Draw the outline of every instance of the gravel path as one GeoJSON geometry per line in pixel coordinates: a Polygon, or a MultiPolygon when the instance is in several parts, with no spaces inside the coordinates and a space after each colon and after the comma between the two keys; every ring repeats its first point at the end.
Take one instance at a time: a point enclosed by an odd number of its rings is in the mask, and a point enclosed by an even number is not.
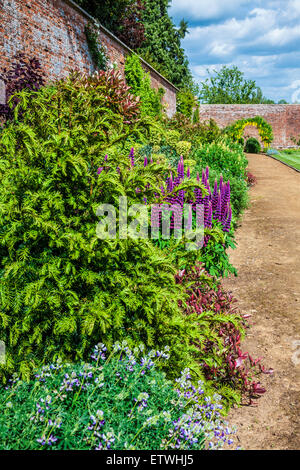
{"type": "Polygon", "coordinates": [[[243,216],[242,222],[236,233],[238,247],[230,253],[231,262],[238,270],[238,277],[226,279],[223,286],[232,291],[239,301],[239,306],[243,313],[252,313],[251,328],[242,348],[255,357],[264,356],[263,364],[274,369],[274,376],[262,375],[261,382],[268,390],[258,401],[258,406],[234,408],[229,415],[229,423],[237,425],[240,444],[244,449],[300,449],[300,174],[275,160],[263,155],[248,154],[249,171],[257,177],[258,183],[250,190],[251,204],[243,216]]]}

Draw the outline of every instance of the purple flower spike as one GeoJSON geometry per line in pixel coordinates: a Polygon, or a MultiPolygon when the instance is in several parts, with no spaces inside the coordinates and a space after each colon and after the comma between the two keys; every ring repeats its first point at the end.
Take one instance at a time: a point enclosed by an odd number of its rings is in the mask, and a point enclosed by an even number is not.
{"type": "Polygon", "coordinates": [[[219,189],[223,188],[222,187],[223,183],[223,176],[222,175],[220,176],[219,189]]]}
{"type": "Polygon", "coordinates": [[[144,159],[144,166],[145,168],[148,164],[148,160],[146,156],[144,159]]]}
{"type": "Polygon", "coordinates": [[[107,153],[104,158],[105,163],[106,162],[108,158],[108,157],[107,153]]]}
{"type": "Polygon", "coordinates": [[[178,177],[181,179],[185,178],[184,177],[184,163],[182,155],[181,158],[178,164],[178,168],[177,173],[178,171],[178,177]]]}
{"type": "Polygon", "coordinates": [[[224,232],[229,232],[231,224],[232,215],[232,211],[230,207],[229,212],[229,213],[226,221],[223,228],[224,232]]]}
{"type": "Polygon", "coordinates": [[[218,197],[217,206],[215,211],[214,218],[216,220],[221,220],[222,213],[221,212],[221,195],[219,192],[218,197]]]}
{"type": "Polygon", "coordinates": [[[212,210],[215,211],[217,207],[218,199],[218,185],[217,180],[215,180],[213,193],[212,200],[212,210]]]}
{"type": "Polygon", "coordinates": [[[129,157],[131,161],[131,166],[133,167],[135,163],[134,160],[134,148],[132,147],[130,151],[129,157]]]}
{"type": "Polygon", "coordinates": [[[208,180],[209,176],[209,168],[207,165],[206,170],[206,177],[208,180]]]}
{"type": "Polygon", "coordinates": [[[187,178],[190,178],[190,169],[188,166],[187,173],[187,178]]]}
{"type": "Polygon", "coordinates": [[[200,182],[200,176],[198,171],[197,174],[197,181],[200,182]]]}
{"type": "Polygon", "coordinates": [[[103,167],[99,167],[97,170],[97,174],[100,175],[104,168],[103,167]]]}

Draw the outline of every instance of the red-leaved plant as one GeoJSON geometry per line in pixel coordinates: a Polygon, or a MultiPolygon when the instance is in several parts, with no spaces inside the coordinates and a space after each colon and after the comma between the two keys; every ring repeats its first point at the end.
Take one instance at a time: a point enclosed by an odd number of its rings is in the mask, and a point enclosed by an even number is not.
{"type": "Polygon", "coordinates": [[[247,172],[247,182],[249,186],[253,186],[257,183],[257,179],[252,173],[248,172],[247,172]]]}
{"type": "Polygon", "coordinates": [[[179,272],[176,277],[176,282],[187,286],[188,299],[185,305],[181,304],[186,315],[195,314],[199,315],[199,341],[196,345],[199,349],[199,359],[202,365],[204,375],[206,379],[212,381],[218,390],[223,386],[228,386],[241,393],[243,400],[247,399],[249,404],[254,404],[253,399],[267,391],[253,378],[262,372],[268,374],[273,373],[272,369],[267,370],[260,364],[261,358],[253,359],[249,353],[241,350],[240,343],[246,327],[248,327],[247,318],[251,315],[241,315],[235,306],[236,300],[230,293],[225,291],[220,284],[214,285],[211,277],[205,271],[200,263],[187,272],[184,270],[179,272]]]}
{"type": "Polygon", "coordinates": [[[94,89],[96,94],[99,90],[100,93],[105,93],[106,97],[106,108],[122,116],[124,124],[131,124],[137,122],[140,118],[140,98],[131,93],[131,88],[126,83],[119,71],[111,69],[107,71],[100,70],[91,75],[84,75],[75,72],[72,76],[72,81],[74,86],[82,87],[83,86],[90,89],[94,89]]]}

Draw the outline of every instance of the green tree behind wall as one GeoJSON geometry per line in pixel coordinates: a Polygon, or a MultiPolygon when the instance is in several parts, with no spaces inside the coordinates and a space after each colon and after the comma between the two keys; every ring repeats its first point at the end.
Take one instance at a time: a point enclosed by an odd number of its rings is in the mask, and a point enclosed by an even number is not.
{"type": "Polygon", "coordinates": [[[237,66],[230,67],[224,66],[218,71],[214,70],[214,72],[201,84],[199,96],[202,103],[213,104],[244,104],[275,103],[271,100],[269,100],[263,96],[262,90],[259,88],[254,80],[248,80],[244,78],[244,73],[239,70],[237,66]]]}
{"type": "Polygon", "coordinates": [[[179,28],[176,28],[168,13],[168,9],[170,2],[169,0],[148,0],[144,2],[144,8],[141,13],[141,17],[145,28],[145,39],[138,51],[140,55],[176,86],[180,88],[192,84],[192,77],[184,50],[181,46],[181,41],[187,32],[187,24],[182,20],[179,28]]]}

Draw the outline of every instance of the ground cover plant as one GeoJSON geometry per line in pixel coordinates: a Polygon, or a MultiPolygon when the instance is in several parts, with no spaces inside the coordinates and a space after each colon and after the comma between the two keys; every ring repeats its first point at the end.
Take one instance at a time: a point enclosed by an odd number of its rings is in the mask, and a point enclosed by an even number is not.
{"type": "Polygon", "coordinates": [[[124,341],[114,345],[110,355],[103,343],[96,346],[88,362],[73,364],[55,362],[35,371],[35,377],[29,382],[14,380],[1,390],[0,401],[0,448],[7,450],[69,450],[73,449],[88,450],[125,450],[165,450],[169,449],[196,450],[207,448],[222,448],[224,444],[231,445],[234,431],[229,429],[221,416],[222,406],[217,395],[211,397],[206,394],[204,382],[199,381],[195,387],[190,378],[189,370],[185,369],[175,383],[167,380],[165,374],[157,368],[159,362],[168,362],[169,354],[167,349],[161,350],[144,351],[143,347],[136,347],[133,352],[124,341]]]}

